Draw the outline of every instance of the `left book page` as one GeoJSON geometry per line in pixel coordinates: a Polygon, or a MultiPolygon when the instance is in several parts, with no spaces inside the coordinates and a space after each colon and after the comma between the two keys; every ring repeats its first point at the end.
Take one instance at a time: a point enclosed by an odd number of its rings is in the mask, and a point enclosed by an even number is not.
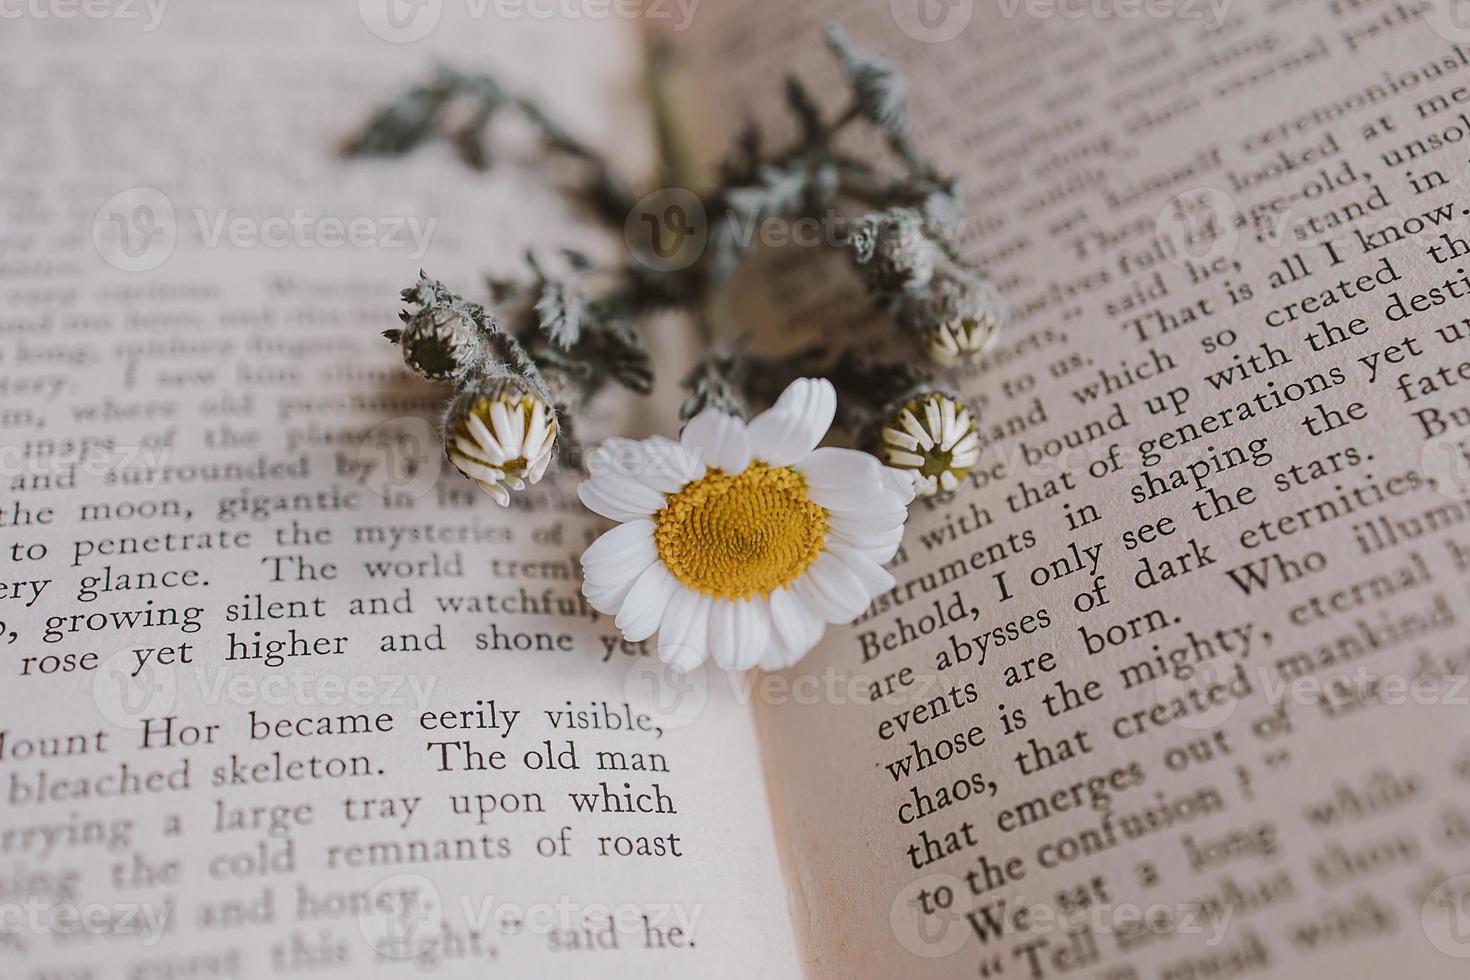
{"type": "MultiPolygon", "coordinates": [[[[423,269],[473,294],[483,273],[515,270],[524,246],[599,248],[522,133],[508,132],[491,176],[469,173],[442,144],[397,161],[341,161],[335,147],[371,110],[442,61],[497,72],[637,173],[646,168],[653,143],[640,98],[639,27],[601,6],[572,22],[501,4],[130,4],[32,4],[8,14],[0,39],[0,729],[0,954],[5,976],[184,977],[491,975],[794,976],[796,961],[749,708],[697,683],[666,698],[654,655],[624,643],[580,601],[577,555],[602,528],[578,506],[568,474],[503,510],[444,464],[433,425],[446,392],[410,377],[379,332],[395,325],[396,293],[423,269]]],[[[675,396],[666,386],[660,399],[602,398],[581,435],[672,427],[675,396]]],[[[674,328],[653,342],[675,361],[691,353],[674,328]]]]}

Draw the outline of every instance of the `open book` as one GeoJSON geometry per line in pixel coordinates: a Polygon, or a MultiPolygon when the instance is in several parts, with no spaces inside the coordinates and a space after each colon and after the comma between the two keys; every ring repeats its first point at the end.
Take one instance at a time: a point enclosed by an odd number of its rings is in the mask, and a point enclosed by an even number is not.
{"type": "MultiPolygon", "coordinates": [[[[620,3],[264,3],[27,5],[0,32],[0,422],[5,484],[0,499],[0,977],[512,976],[1149,978],[1463,976],[1470,953],[1470,761],[1465,614],[1470,585],[1470,199],[1470,35],[1444,3],[1103,3],[805,0],[652,3],[640,22],[620,3]],[[419,268],[458,284],[515,263],[522,246],[620,248],[587,233],[532,152],[506,147],[492,176],[472,174],[441,146],[395,161],[343,162],[334,148],[369,111],[441,60],[515,81],[634,174],[652,173],[655,139],[642,83],[645,34],[667,35],[687,69],[683,105],[698,155],[714,160],[748,114],[779,130],[780,75],[788,69],[839,91],[820,33],[831,17],[909,73],[916,136],[967,189],[966,252],[992,272],[1014,311],[1003,341],[959,382],[984,419],[987,455],[953,500],[914,508],[891,591],[790,672],[672,678],[579,599],[577,555],[605,525],[579,508],[567,473],[503,510],[440,462],[433,420],[444,393],[410,377],[379,335],[419,268]]],[[[747,315],[791,343],[822,330],[877,337],[879,324],[844,263],[797,245],[759,250],[740,288],[747,315]]],[[[674,431],[678,373],[700,352],[687,325],[668,321],[652,339],[662,385],[652,398],[602,397],[583,436],[674,431]]]]}

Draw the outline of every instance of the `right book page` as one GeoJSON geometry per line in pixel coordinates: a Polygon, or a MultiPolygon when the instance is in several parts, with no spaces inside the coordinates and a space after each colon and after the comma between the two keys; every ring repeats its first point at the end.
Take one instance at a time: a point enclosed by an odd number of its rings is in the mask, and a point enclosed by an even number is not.
{"type": "MultiPolygon", "coordinates": [[[[1470,32],[1447,6],[1380,2],[1136,3],[749,0],[704,13],[687,43],[707,91],[706,140],[725,144],[748,113],[781,135],[779,75],[789,67],[826,93],[841,87],[821,37],[827,19],[842,18],[856,44],[899,62],[909,77],[913,135],[968,191],[964,251],[990,270],[1014,309],[1009,330],[982,364],[955,382],[978,409],[989,448],[953,500],[915,508],[890,592],[855,626],[835,631],[758,710],[808,975],[1165,978],[1463,976],[1470,956],[1470,754],[1465,617],[1470,562],[1470,226],[1470,32]]],[[[748,314],[798,337],[823,332],[864,343],[887,332],[844,263],[784,249],[746,287],[748,314]]]]}

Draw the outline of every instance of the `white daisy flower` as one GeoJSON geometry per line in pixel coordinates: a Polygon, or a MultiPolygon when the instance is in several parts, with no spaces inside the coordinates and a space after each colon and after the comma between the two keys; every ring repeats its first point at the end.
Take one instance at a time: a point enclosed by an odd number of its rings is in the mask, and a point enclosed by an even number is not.
{"type": "Polygon", "coordinates": [[[882,458],[889,466],[913,473],[917,495],[926,497],[955,491],[978,460],[982,448],[976,424],[970,410],[954,398],[941,392],[929,392],[905,403],[881,431],[882,458]]]}
{"type": "Polygon", "coordinates": [[[558,429],[554,413],[542,399],[517,387],[503,384],[488,390],[463,392],[451,405],[446,424],[446,451],[453,465],[504,506],[508,505],[511,492],[536,483],[541,479],[554,455],[558,429]]]}
{"type": "Polygon", "coordinates": [[[911,479],[865,453],[839,448],[816,448],[832,422],[836,405],[834,389],[826,380],[800,379],[787,388],[772,408],[747,423],[711,407],[690,420],[680,439],[610,440],[588,457],[591,477],[579,486],[579,497],[591,510],[621,523],[594,542],[583,555],[584,595],[595,609],[612,616],[627,641],[641,641],[658,634],[659,657],[679,671],[692,670],[711,656],[719,667],[780,669],[794,664],[815,646],[828,625],[851,622],[895,582],[883,566],[897,552],[913,491],[911,479]]]}

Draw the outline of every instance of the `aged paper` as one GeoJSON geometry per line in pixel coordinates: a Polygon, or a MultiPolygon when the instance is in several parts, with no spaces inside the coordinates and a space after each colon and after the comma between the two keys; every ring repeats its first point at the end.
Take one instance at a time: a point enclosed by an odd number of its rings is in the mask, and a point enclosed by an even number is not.
{"type": "MultiPolygon", "coordinates": [[[[915,136],[969,191],[964,249],[994,273],[1015,310],[1009,336],[961,385],[979,407],[991,448],[953,502],[914,511],[895,590],[791,673],[822,696],[759,704],[808,973],[813,976],[1201,977],[1460,976],[1466,959],[1470,750],[1465,733],[1467,506],[1467,155],[1470,41],[1442,5],[1328,4],[777,3],[755,0],[702,19],[694,32],[711,133],[752,114],[782,132],[772,91],[786,68],[837,92],[835,70],[817,40],[829,17],[909,72],[915,136]]],[[[788,248],[750,281],[751,308],[789,328],[873,336],[874,320],[842,262],[794,259],[788,248]]]]}
{"type": "MultiPolygon", "coordinates": [[[[514,976],[793,976],[798,974],[749,708],[720,689],[664,706],[644,647],[627,645],[580,600],[577,556],[602,526],[575,501],[569,476],[503,510],[443,464],[434,425],[446,392],[411,378],[380,331],[395,324],[397,292],[425,270],[473,294],[485,273],[517,271],[521,247],[621,248],[588,235],[526,132],[497,132],[495,174],[472,174],[441,144],[399,161],[343,162],[335,148],[374,108],[444,60],[519,84],[635,173],[647,169],[653,144],[640,99],[638,27],[617,18],[554,21],[455,4],[419,5],[437,20],[369,18],[374,4],[249,3],[111,9],[47,7],[5,23],[0,39],[1,174],[0,451],[0,615],[5,678],[0,695],[0,973],[15,977],[514,976]]],[[[673,384],[637,414],[619,397],[594,405],[583,433],[672,427],[673,384]]],[[[686,364],[689,346],[677,329],[658,339],[661,356],[686,364]]]]}

